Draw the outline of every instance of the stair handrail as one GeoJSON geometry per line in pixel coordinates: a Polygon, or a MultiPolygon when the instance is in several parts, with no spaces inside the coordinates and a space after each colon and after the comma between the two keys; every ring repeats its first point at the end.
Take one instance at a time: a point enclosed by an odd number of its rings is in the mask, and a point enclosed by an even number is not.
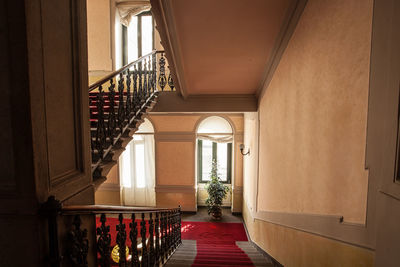
{"type": "Polygon", "coordinates": [[[94,181],[98,184],[104,181],[107,171],[111,169],[111,164],[117,160],[118,153],[115,155],[111,152],[124,147],[130,139],[133,133],[138,127],[143,117],[154,105],[159,91],[164,91],[168,86],[171,91],[175,90],[171,74],[167,78],[166,71],[166,60],[164,51],[159,51],[153,50],[151,53],[147,54],[111,73],[89,86],[89,96],[91,136],[92,172],[94,181]]]}
{"type": "Polygon", "coordinates": [[[175,209],[175,207],[165,208],[154,207],[132,206],[126,206],[104,205],[68,205],[61,207],[60,213],[65,215],[69,214],[98,214],[105,213],[109,214],[122,213],[126,214],[127,213],[132,213],[153,212],[159,212],[171,210],[175,209]]]}
{"type": "Polygon", "coordinates": [[[95,252],[96,266],[111,266],[112,253],[117,253],[119,260],[119,266],[128,266],[128,260],[125,256],[127,249],[131,254],[129,266],[159,266],[167,261],[182,242],[181,237],[181,207],[171,208],[118,206],[102,205],[63,205],[52,196],[42,205],[41,212],[47,217],[48,223],[49,241],[49,265],[53,267],[60,267],[63,261],[73,266],[88,266],[88,256],[91,250],[95,252]],[[90,244],[88,231],[82,223],[81,216],[94,216],[100,214],[100,226],[96,225],[96,233],[91,234],[96,236],[94,244],[90,244]],[[116,227],[116,246],[112,249],[111,242],[110,227],[107,223],[106,214],[118,214],[118,223],[116,227]],[[61,217],[67,217],[73,216],[72,220],[68,219],[64,227],[70,225],[71,229],[67,233],[65,238],[59,233],[58,226],[61,217]],[[61,240],[67,242],[62,245],[64,252],[59,250],[61,240]],[[126,242],[129,237],[132,245],[128,248],[126,242]],[[123,214],[130,214],[130,219],[124,218],[123,214]],[[140,234],[137,228],[140,224],[140,234]],[[136,217],[137,213],[141,215],[136,217]]]}

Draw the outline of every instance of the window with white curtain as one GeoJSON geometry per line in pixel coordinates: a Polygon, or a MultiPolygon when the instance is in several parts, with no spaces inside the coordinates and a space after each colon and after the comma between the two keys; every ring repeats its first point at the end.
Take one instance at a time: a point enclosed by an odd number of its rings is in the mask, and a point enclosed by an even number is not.
{"type": "Polygon", "coordinates": [[[218,116],[210,116],[202,121],[199,126],[197,132],[197,177],[199,183],[205,183],[209,181],[211,172],[212,162],[215,160],[217,164],[218,176],[223,183],[231,183],[232,163],[232,152],[233,132],[230,123],[225,119],[218,116]]]}
{"type": "Polygon", "coordinates": [[[122,200],[124,205],[139,206],[155,206],[155,193],[154,189],[155,185],[155,169],[154,128],[149,120],[145,119],[133,137],[133,140],[127,145],[126,149],[122,154],[120,158],[120,178],[122,186],[122,200]]]}

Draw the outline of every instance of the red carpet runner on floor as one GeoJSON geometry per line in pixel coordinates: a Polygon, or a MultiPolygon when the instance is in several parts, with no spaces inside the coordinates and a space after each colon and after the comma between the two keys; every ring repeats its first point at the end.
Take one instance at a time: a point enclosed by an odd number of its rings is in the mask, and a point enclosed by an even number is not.
{"type": "Polygon", "coordinates": [[[248,241],[244,228],[242,223],[222,223],[200,222],[188,222],[184,221],[182,224],[182,239],[192,240],[196,240],[197,250],[197,254],[192,267],[199,267],[203,266],[207,267],[228,266],[254,266],[248,256],[236,245],[235,241],[248,241]]]}

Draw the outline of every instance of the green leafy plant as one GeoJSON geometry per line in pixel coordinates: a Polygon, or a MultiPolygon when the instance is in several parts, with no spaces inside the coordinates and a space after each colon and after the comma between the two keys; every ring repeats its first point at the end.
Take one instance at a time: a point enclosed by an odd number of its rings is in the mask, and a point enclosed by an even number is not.
{"type": "Polygon", "coordinates": [[[213,159],[212,166],[210,176],[210,180],[211,181],[207,182],[206,189],[208,193],[208,197],[206,200],[206,204],[208,208],[208,214],[213,214],[215,218],[216,217],[221,216],[221,207],[223,199],[225,198],[229,190],[229,187],[223,184],[218,176],[218,171],[217,162],[213,159]]]}

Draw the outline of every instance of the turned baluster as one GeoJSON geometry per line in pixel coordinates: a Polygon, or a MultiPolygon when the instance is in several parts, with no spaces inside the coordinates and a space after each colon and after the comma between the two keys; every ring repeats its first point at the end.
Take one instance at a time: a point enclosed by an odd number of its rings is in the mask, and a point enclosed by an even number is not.
{"type": "Polygon", "coordinates": [[[142,220],[140,224],[141,224],[141,229],[142,247],[142,259],[141,257],[142,265],[140,266],[145,266],[147,267],[148,263],[148,256],[146,244],[146,226],[145,215],[146,214],[142,213],[142,220]]]}
{"type": "Polygon", "coordinates": [[[118,101],[119,99],[118,108],[118,126],[120,129],[120,133],[123,133],[124,123],[125,119],[124,104],[124,77],[122,73],[121,72],[120,77],[118,83],[118,101]]]}
{"type": "Polygon", "coordinates": [[[162,263],[164,263],[166,251],[166,233],[165,216],[165,212],[161,212],[161,251],[162,263]]]}
{"type": "Polygon", "coordinates": [[[171,230],[170,232],[171,220],[170,211],[167,211],[167,215],[166,219],[167,218],[166,222],[167,226],[167,236],[166,243],[167,255],[171,254],[170,253],[171,243],[171,230]]]}
{"type": "Polygon", "coordinates": [[[154,225],[152,217],[152,213],[150,213],[149,216],[149,260],[150,266],[154,266],[155,262],[154,241],[154,234],[153,236],[154,230],[154,225]]]}
{"type": "Polygon", "coordinates": [[[152,56],[152,92],[153,92],[157,91],[156,84],[156,55],[155,52],[152,56]]]}
{"type": "Polygon", "coordinates": [[[140,265],[139,261],[139,257],[137,245],[137,235],[138,237],[137,223],[135,220],[135,215],[136,214],[132,213],[131,218],[131,223],[129,224],[130,228],[130,234],[129,234],[131,242],[132,259],[131,260],[131,267],[139,267],[140,265]]]}
{"type": "Polygon", "coordinates": [[[178,229],[179,227],[178,236],[179,234],[178,239],[180,245],[182,243],[181,236],[182,231],[181,228],[182,227],[181,224],[181,207],[179,204],[178,211],[178,229]]]}
{"type": "Polygon", "coordinates": [[[143,70],[144,75],[143,80],[143,100],[145,101],[147,99],[148,93],[148,78],[147,63],[147,59],[145,59],[143,60],[144,68],[144,72],[143,70]]]}
{"type": "Polygon", "coordinates": [[[134,65],[133,76],[132,74],[133,80],[133,100],[132,102],[134,109],[135,114],[139,107],[139,99],[138,84],[138,80],[137,82],[138,76],[138,71],[136,65],[136,64],[134,65]]]}
{"type": "Polygon", "coordinates": [[[156,266],[159,266],[160,262],[160,240],[159,219],[159,212],[156,212],[155,219],[155,250],[156,266]]]}
{"type": "Polygon", "coordinates": [[[119,222],[119,223],[116,227],[117,232],[116,241],[117,244],[119,248],[118,252],[119,254],[119,266],[125,266],[126,264],[126,238],[127,238],[125,229],[125,225],[123,222],[123,215],[120,213],[118,218],[119,222]]]}
{"type": "Polygon", "coordinates": [[[115,89],[115,85],[112,77],[110,80],[110,85],[108,89],[109,91],[109,107],[108,126],[108,135],[110,138],[111,143],[114,144],[114,139],[116,135],[116,129],[117,125],[115,113],[115,94],[116,96],[115,89]]]}
{"type": "Polygon", "coordinates": [[[89,249],[89,242],[87,238],[87,229],[81,229],[81,219],[79,215],[75,215],[73,222],[74,228],[73,230],[69,231],[68,236],[69,242],[67,255],[73,266],[77,266],[84,267],[88,266],[87,257],[89,249]]]}
{"type": "Polygon", "coordinates": [[[173,238],[174,242],[174,247],[175,249],[178,245],[178,224],[177,211],[178,210],[174,209],[174,232],[173,230],[174,236],[173,238]]]}
{"type": "Polygon", "coordinates": [[[126,79],[126,84],[127,90],[126,94],[125,109],[126,116],[129,122],[131,111],[132,113],[131,106],[131,96],[130,92],[131,88],[131,73],[129,69],[127,70],[126,79]]]}
{"type": "Polygon", "coordinates": [[[173,90],[174,92],[174,86],[173,79],[170,71],[168,78],[168,84],[172,92],[173,90]]]}
{"type": "Polygon", "coordinates": [[[165,60],[164,55],[165,54],[161,53],[161,56],[159,60],[159,69],[160,71],[158,81],[159,85],[161,89],[161,91],[164,91],[164,89],[167,83],[167,81],[165,73],[165,60]]]}
{"type": "Polygon", "coordinates": [[[97,106],[97,113],[98,111],[97,118],[97,123],[96,128],[97,126],[96,133],[96,150],[97,148],[99,158],[103,159],[104,155],[104,150],[106,142],[106,130],[104,122],[104,100],[103,96],[104,92],[103,91],[102,86],[99,86],[99,91],[96,98],[97,102],[96,104],[97,106]]]}
{"type": "Polygon", "coordinates": [[[138,65],[138,98],[139,104],[140,106],[142,102],[144,97],[142,83],[142,62],[139,62],[138,65]]]}
{"type": "Polygon", "coordinates": [[[99,252],[100,256],[99,262],[100,266],[104,267],[106,266],[110,266],[111,244],[110,226],[106,226],[106,215],[103,213],[100,218],[101,226],[96,229],[97,235],[99,236],[97,240],[97,251],[99,252]]]}

